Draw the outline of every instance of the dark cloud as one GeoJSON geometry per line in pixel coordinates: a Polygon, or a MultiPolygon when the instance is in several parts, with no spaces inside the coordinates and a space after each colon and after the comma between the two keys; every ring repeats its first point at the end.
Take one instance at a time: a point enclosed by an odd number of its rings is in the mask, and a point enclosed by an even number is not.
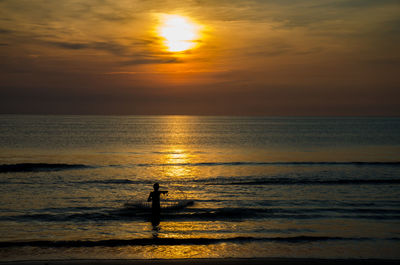
{"type": "Polygon", "coordinates": [[[400,37],[400,17],[398,17],[393,19],[388,19],[387,21],[383,22],[380,28],[381,31],[392,35],[390,36],[399,39],[400,37]]]}
{"type": "Polygon", "coordinates": [[[70,49],[74,50],[85,49],[90,48],[90,45],[85,43],[80,43],[62,42],[47,42],[48,44],[61,48],[70,49]]]}
{"type": "Polygon", "coordinates": [[[120,22],[132,20],[134,18],[130,15],[126,14],[97,14],[97,17],[101,20],[109,21],[114,22],[120,22]]]}
{"type": "Polygon", "coordinates": [[[0,28],[0,34],[8,34],[14,32],[12,30],[0,28]]]}
{"type": "MultiPolygon", "coordinates": [[[[143,51],[139,53],[134,53],[130,52],[128,47],[116,43],[110,42],[96,42],[86,43],[64,42],[60,42],[48,41],[47,44],[60,48],[64,49],[77,50],[89,49],[106,51],[119,56],[119,59],[123,58],[119,65],[129,65],[152,64],[159,64],[180,63],[183,61],[175,57],[171,57],[164,53],[160,53],[156,54],[152,52],[147,51],[143,51]],[[126,58],[131,58],[127,61],[126,58]]],[[[139,41],[135,44],[142,47],[143,42],[139,41]]],[[[148,41],[149,44],[152,41],[148,41]]]]}
{"type": "Polygon", "coordinates": [[[92,42],[89,47],[93,49],[102,50],[110,52],[117,55],[124,55],[127,53],[128,49],[129,48],[125,46],[117,43],[115,42],[92,42]]]}
{"type": "Polygon", "coordinates": [[[285,41],[271,41],[267,42],[253,50],[248,52],[247,54],[253,56],[271,57],[286,54],[291,54],[295,52],[296,51],[294,46],[285,41]]]}
{"type": "Polygon", "coordinates": [[[397,69],[397,71],[400,67],[400,57],[396,58],[391,58],[393,57],[387,58],[389,57],[385,58],[369,59],[365,60],[365,63],[368,63],[369,65],[378,66],[384,66],[397,69]]]}
{"type": "Polygon", "coordinates": [[[50,41],[43,41],[44,43],[60,48],[75,50],[88,49],[102,50],[107,51],[114,54],[121,55],[126,55],[127,49],[128,48],[124,46],[114,42],[90,42],[86,43],[72,42],[50,41]]]}
{"type": "Polygon", "coordinates": [[[136,59],[124,61],[121,62],[121,65],[129,65],[148,64],[164,64],[177,63],[181,63],[182,61],[177,58],[138,58],[136,59]]]}
{"type": "Polygon", "coordinates": [[[393,4],[398,5],[400,1],[396,0],[378,0],[380,1],[372,0],[342,0],[340,1],[333,1],[329,3],[321,3],[317,5],[320,7],[326,7],[347,8],[365,8],[376,7],[380,6],[393,5],[393,4]]]}

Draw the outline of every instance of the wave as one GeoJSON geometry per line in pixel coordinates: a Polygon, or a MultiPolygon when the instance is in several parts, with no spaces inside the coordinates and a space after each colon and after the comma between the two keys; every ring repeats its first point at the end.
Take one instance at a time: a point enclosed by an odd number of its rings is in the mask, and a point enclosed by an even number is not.
{"type": "MultiPolygon", "coordinates": [[[[122,167],[120,168],[129,167],[142,167],[175,166],[196,166],[194,167],[209,166],[211,167],[216,166],[269,166],[267,165],[275,166],[284,165],[291,166],[295,166],[299,165],[310,166],[316,165],[347,166],[400,166],[400,162],[252,162],[239,161],[235,162],[213,162],[191,163],[171,163],[159,164],[147,163],[128,165],[108,165],[108,167],[122,167]]],[[[77,169],[84,169],[95,168],[95,166],[79,164],[50,163],[49,163],[20,163],[16,164],[0,164],[0,173],[19,172],[32,172],[51,171],[55,171],[77,169]]]]}
{"type": "Polygon", "coordinates": [[[292,166],[300,165],[311,166],[316,165],[347,166],[351,165],[358,166],[400,166],[400,161],[392,162],[381,162],[377,161],[367,162],[338,162],[340,161],[332,162],[312,162],[308,161],[302,162],[298,162],[294,161],[290,162],[252,162],[239,161],[235,162],[212,162],[190,163],[169,163],[155,164],[145,163],[132,165],[142,167],[165,166],[257,166],[280,165],[285,165],[292,166]]]}
{"type": "MultiPolygon", "coordinates": [[[[211,186],[237,186],[244,185],[242,186],[263,185],[389,185],[387,184],[395,185],[400,184],[400,179],[323,179],[289,178],[272,178],[270,177],[251,179],[254,176],[248,176],[247,178],[233,179],[233,177],[222,177],[190,180],[193,182],[211,186]]],[[[156,180],[141,180],[119,179],[93,179],[95,180],[72,181],[70,183],[86,185],[87,184],[122,185],[128,185],[139,184],[144,185],[149,184],[153,184],[156,180]]],[[[22,181],[6,180],[2,180],[0,184],[37,184],[37,182],[22,181]]]]}
{"type": "MultiPolygon", "coordinates": [[[[78,185],[94,184],[115,185],[137,184],[152,184],[156,181],[146,180],[139,180],[119,179],[94,179],[96,180],[75,181],[71,181],[67,183],[79,184],[78,185]]],[[[38,184],[38,182],[32,181],[31,182],[27,181],[22,181],[6,180],[4,181],[0,181],[0,184],[14,184],[21,185],[21,184],[25,185],[34,184],[38,184]]]]}
{"type": "Polygon", "coordinates": [[[400,179],[307,179],[285,178],[271,178],[267,179],[248,180],[230,181],[227,180],[223,181],[218,180],[214,182],[212,181],[201,180],[198,182],[206,182],[205,185],[358,185],[367,184],[365,185],[374,184],[400,184],[400,179]]]}
{"type": "MultiPolygon", "coordinates": [[[[400,210],[391,208],[386,209],[378,208],[324,208],[320,207],[316,208],[249,208],[230,208],[208,209],[196,208],[190,207],[177,211],[173,209],[169,211],[165,209],[161,214],[161,219],[167,221],[173,220],[214,221],[250,220],[259,219],[288,219],[292,220],[303,219],[316,219],[333,218],[387,220],[400,220],[400,210]]],[[[110,221],[132,221],[136,220],[145,221],[149,221],[151,217],[151,209],[143,208],[135,208],[129,207],[117,209],[108,208],[104,209],[96,208],[80,209],[73,208],[69,209],[45,209],[41,212],[28,214],[1,216],[0,221],[30,222],[34,221],[49,222],[82,222],[93,221],[97,222],[110,221]]]]}
{"type": "Polygon", "coordinates": [[[97,180],[79,181],[73,183],[80,184],[153,184],[154,182],[155,181],[145,180],[138,180],[120,179],[106,179],[102,180],[97,180]]]}
{"type": "MultiPolygon", "coordinates": [[[[222,243],[242,243],[258,241],[273,242],[279,242],[300,243],[309,242],[332,241],[361,241],[376,240],[375,238],[361,237],[340,237],[318,236],[296,236],[292,237],[242,237],[220,238],[146,238],[124,239],[112,239],[92,241],[90,240],[69,240],[53,241],[47,240],[25,241],[14,242],[16,241],[0,242],[0,248],[33,246],[34,247],[50,247],[54,248],[63,247],[97,247],[101,246],[105,247],[128,246],[168,245],[206,245],[222,243]]],[[[381,240],[393,240],[398,241],[400,238],[384,238],[381,240]]]]}
{"type": "Polygon", "coordinates": [[[49,163],[20,163],[16,164],[4,164],[0,165],[0,173],[19,172],[31,172],[52,171],[68,170],[75,169],[80,169],[93,168],[93,166],[84,165],[80,164],[71,164],[55,163],[57,164],[49,163]]]}

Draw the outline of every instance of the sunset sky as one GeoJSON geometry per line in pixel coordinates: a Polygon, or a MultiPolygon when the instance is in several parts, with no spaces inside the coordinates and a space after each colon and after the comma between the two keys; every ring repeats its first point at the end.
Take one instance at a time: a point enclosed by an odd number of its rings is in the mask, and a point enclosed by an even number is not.
{"type": "Polygon", "coordinates": [[[281,0],[277,1],[211,0],[184,1],[130,0],[0,0],[0,113],[43,114],[160,114],[205,115],[379,115],[400,116],[400,0],[281,0]]]}

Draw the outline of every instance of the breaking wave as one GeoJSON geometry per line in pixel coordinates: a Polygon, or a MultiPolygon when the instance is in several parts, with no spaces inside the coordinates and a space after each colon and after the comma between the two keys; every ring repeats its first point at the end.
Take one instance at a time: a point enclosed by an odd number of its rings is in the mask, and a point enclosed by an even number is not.
{"type": "Polygon", "coordinates": [[[80,169],[93,168],[93,166],[84,165],[80,164],[68,164],[58,163],[54,164],[50,163],[20,163],[16,164],[4,164],[0,165],[0,173],[17,172],[31,172],[52,171],[68,170],[75,169],[80,169]]]}
{"type": "MultiPolygon", "coordinates": [[[[255,219],[317,219],[332,218],[332,214],[336,218],[368,219],[377,220],[400,220],[400,210],[392,208],[366,208],[362,207],[354,208],[345,208],[331,207],[327,208],[321,207],[308,208],[302,207],[284,207],[264,208],[266,207],[250,208],[243,207],[235,208],[221,208],[207,209],[192,207],[191,203],[189,208],[179,208],[179,211],[171,210],[164,210],[161,215],[161,219],[165,221],[178,220],[191,220],[197,221],[201,220],[214,221],[248,220],[255,219]]],[[[0,216],[0,221],[33,222],[31,221],[52,222],[82,222],[125,221],[132,221],[136,220],[147,221],[151,216],[151,208],[137,208],[127,207],[118,209],[106,208],[80,209],[46,209],[41,212],[17,215],[0,216]]]]}
{"type": "MultiPolygon", "coordinates": [[[[124,239],[110,239],[93,241],[87,240],[76,240],[54,241],[45,240],[9,242],[0,242],[0,248],[29,246],[40,247],[50,247],[54,248],[63,247],[95,247],[102,246],[106,247],[127,246],[167,245],[206,245],[222,243],[242,243],[258,241],[273,242],[278,242],[301,243],[308,242],[331,241],[361,241],[374,240],[366,237],[361,238],[341,237],[315,236],[295,236],[293,237],[241,237],[219,238],[146,238],[124,239]]],[[[399,240],[399,238],[386,238],[382,240],[399,240]]]]}
{"type": "Polygon", "coordinates": [[[239,161],[235,162],[212,162],[190,163],[171,163],[159,164],[145,163],[132,165],[135,166],[145,167],[162,166],[253,166],[284,165],[291,166],[302,165],[309,166],[318,165],[339,166],[343,165],[366,166],[400,166],[400,161],[392,162],[359,162],[312,162],[308,161],[302,162],[298,162],[294,161],[290,162],[252,162],[239,161]]]}
{"type": "Polygon", "coordinates": [[[266,179],[244,180],[246,179],[233,181],[227,179],[221,180],[216,178],[215,181],[205,180],[201,180],[197,182],[205,182],[206,185],[351,185],[374,184],[400,184],[400,179],[321,179],[307,179],[285,178],[266,178],[266,179]]]}

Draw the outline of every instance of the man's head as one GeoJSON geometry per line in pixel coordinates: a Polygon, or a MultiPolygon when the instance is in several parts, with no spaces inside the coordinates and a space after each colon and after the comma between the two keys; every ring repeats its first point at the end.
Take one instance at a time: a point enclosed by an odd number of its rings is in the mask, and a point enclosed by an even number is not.
{"type": "Polygon", "coordinates": [[[156,182],[153,186],[154,190],[157,191],[158,191],[159,187],[159,184],[157,183],[156,182]]]}

